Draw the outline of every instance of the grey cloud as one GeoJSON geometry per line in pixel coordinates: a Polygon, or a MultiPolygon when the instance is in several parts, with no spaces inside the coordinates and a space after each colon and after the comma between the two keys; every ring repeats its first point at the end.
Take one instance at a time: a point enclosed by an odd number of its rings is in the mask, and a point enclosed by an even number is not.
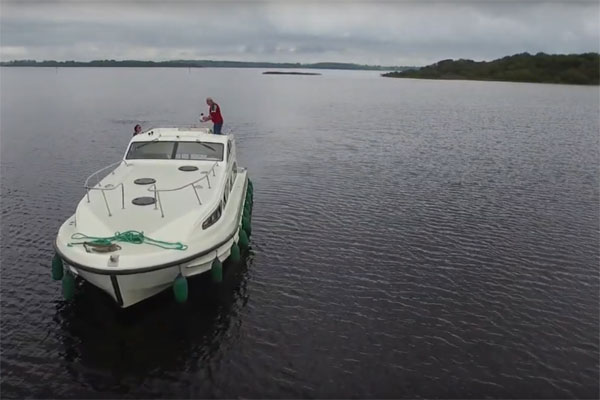
{"type": "Polygon", "coordinates": [[[0,17],[0,40],[2,59],[23,58],[47,59],[52,58],[87,60],[97,58],[136,58],[163,59],[171,57],[205,58],[218,57],[242,60],[287,61],[299,62],[332,61],[387,64],[415,65],[432,62],[445,58],[491,59],[523,51],[557,53],[569,53],[599,50],[599,6],[597,2],[443,2],[263,2],[148,2],[134,1],[112,2],[76,2],[55,0],[42,2],[3,2],[0,17]]]}

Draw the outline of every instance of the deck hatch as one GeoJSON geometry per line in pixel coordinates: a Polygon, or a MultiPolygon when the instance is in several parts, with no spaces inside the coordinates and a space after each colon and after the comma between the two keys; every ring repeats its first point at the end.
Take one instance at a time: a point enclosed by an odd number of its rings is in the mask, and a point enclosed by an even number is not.
{"type": "Polygon", "coordinates": [[[139,178],[134,180],[134,183],[140,185],[148,185],[156,183],[156,180],[152,178],[139,178]]]}
{"type": "Polygon", "coordinates": [[[187,166],[182,166],[178,168],[181,171],[189,172],[193,171],[197,171],[199,167],[193,166],[185,165],[187,166]]]}
{"type": "Polygon", "coordinates": [[[154,197],[150,197],[147,196],[143,197],[139,197],[135,198],[132,200],[132,204],[141,206],[155,204],[156,201],[154,197]]]}

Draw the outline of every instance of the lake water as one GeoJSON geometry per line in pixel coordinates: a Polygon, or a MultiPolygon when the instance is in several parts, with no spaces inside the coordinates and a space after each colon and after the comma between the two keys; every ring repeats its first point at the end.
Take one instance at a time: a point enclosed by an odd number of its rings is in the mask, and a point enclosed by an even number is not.
{"type": "Polygon", "coordinates": [[[258,69],[0,69],[1,110],[1,391],[3,397],[98,398],[312,397],[361,398],[442,397],[564,398],[599,397],[599,87],[486,82],[406,80],[382,78],[375,72],[322,71],[322,76],[268,76],[258,69]],[[240,165],[248,167],[255,187],[251,250],[243,265],[227,269],[224,283],[217,287],[202,277],[191,282],[189,303],[176,305],[169,291],[131,309],[119,310],[108,296],[87,284],[79,284],[74,302],[63,301],[59,282],[51,281],[52,242],[61,223],[72,214],[83,193],[83,181],[90,173],[121,158],[136,123],[144,126],[194,124],[206,109],[204,98],[211,95],[222,107],[226,130],[236,133],[240,165]]]}

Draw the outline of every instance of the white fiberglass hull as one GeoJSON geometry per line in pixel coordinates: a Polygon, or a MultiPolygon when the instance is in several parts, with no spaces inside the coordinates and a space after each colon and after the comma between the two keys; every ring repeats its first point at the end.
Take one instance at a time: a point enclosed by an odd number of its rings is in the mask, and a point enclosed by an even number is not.
{"type": "MultiPolygon", "coordinates": [[[[181,265],[176,265],[146,272],[140,272],[128,274],[109,274],[93,272],[88,268],[77,267],[67,264],[71,272],[110,295],[119,306],[125,308],[142,301],[172,287],[174,280],[180,273],[186,277],[198,275],[211,270],[212,264],[215,258],[215,251],[210,254],[181,265]]],[[[229,258],[231,246],[238,238],[234,238],[228,241],[216,251],[220,261],[229,258]]]]}
{"type": "Polygon", "coordinates": [[[91,253],[83,250],[83,246],[73,245],[72,237],[78,230],[75,215],[68,219],[61,227],[55,243],[55,249],[59,257],[64,261],[66,269],[109,294],[121,308],[128,307],[157,294],[162,291],[172,287],[174,281],[179,274],[188,277],[210,271],[214,260],[218,258],[222,263],[230,256],[232,246],[240,241],[239,237],[248,187],[247,171],[239,168],[236,179],[232,186],[228,201],[219,220],[207,230],[199,229],[183,241],[188,248],[184,251],[158,248],[146,244],[118,243],[122,248],[118,252],[104,253],[91,253]],[[119,254],[116,263],[109,257],[119,254]]]}

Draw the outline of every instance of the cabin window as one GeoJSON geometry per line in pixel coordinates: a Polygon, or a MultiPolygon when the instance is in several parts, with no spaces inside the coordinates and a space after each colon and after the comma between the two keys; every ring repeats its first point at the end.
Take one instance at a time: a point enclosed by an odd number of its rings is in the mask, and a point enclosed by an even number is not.
{"type": "Polygon", "coordinates": [[[147,141],[149,142],[135,142],[131,144],[127,154],[127,159],[171,159],[173,152],[173,142],[147,141]]]}
{"type": "Polygon", "coordinates": [[[209,228],[211,226],[219,220],[222,212],[222,207],[220,204],[219,207],[206,219],[202,225],[202,228],[205,229],[209,228]]]}
{"type": "Polygon", "coordinates": [[[186,142],[164,141],[155,141],[136,142],[132,143],[127,154],[126,159],[167,159],[192,160],[223,161],[224,144],[211,142],[186,142]]]}
{"type": "Polygon", "coordinates": [[[230,191],[230,183],[228,179],[226,182],[223,199],[223,206],[225,206],[227,202],[229,193],[230,191]]]}
{"type": "Polygon", "coordinates": [[[232,141],[230,140],[228,141],[227,150],[227,160],[231,159],[230,158],[231,151],[232,145],[232,141]]]}
{"type": "Polygon", "coordinates": [[[198,160],[223,161],[223,144],[210,142],[178,142],[175,157],[176,159],[193,160],[198,160]]]}

